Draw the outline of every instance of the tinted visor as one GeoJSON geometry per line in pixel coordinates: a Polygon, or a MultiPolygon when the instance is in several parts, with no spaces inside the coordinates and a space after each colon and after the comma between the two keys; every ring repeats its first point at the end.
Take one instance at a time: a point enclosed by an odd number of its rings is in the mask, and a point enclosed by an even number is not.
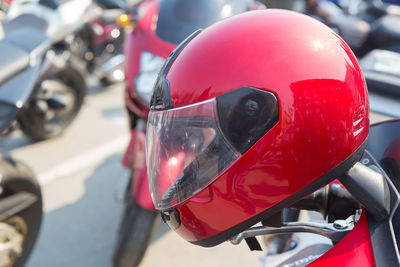
{"type": "Polygon", "coordinates": [[[179,108],[159,111],[150,111],[148,119],[146,138],[146,151],[150,189],[153,200],[157,209],[163,210],[177,205],[192,197],[216,179],[234,162],[242,155],[227,141],[222,132],[218,120],[216,98],[204,102],[179,108]]]}
{"type": "Polygon", "coordinates": [[[174,44],[178,44],[184,40],[188,36],[195,31],[199,29],[205,28],[218,21],[224,18],[247,11],[250,9],[249,1],[239,0],[162,0],[161,2],[156,31],[157,35],[164,40],[174,44]]]}

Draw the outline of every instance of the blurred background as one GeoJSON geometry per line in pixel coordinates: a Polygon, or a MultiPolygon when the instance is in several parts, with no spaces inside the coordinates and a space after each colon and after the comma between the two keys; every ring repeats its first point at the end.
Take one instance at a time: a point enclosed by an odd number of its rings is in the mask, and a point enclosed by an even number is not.
{"type": "Polygon", "coordinates": [[[144,248],[148,247],[140,266],[264,266],[266,252],[250,252],[246,244],[234,246],[226,242],[215,248],[201,248],[185,242],[160,221],[152,206],[145,181],[144,148],[144,131],[152,87],[165,59],[177,44],[198,28],[203,28],[219,20],[237,13],[268,7],[290,9],[307,14],[326,24],[344,38],[359,59],[367,80],[371,105],[371,123],[400,117],[400,4],[395,1],[341,1],[265,0],[260,2],[243,0],[229,1],[192,1],[162,0],[130,1],[46,0],[34,1],[2,0],[1,4],[0,51],[4,60],[0,65],[0,111],[2,138],[0,144],[1,155],[22,161],[31,168],[39,182],[43,198],[43,217],[39,234],[26,266],[134,266],[144,254],[144,248]],[[201,11],[208,15],[203,19],[199,16],[192,20],[190,16],[201,11]]]}

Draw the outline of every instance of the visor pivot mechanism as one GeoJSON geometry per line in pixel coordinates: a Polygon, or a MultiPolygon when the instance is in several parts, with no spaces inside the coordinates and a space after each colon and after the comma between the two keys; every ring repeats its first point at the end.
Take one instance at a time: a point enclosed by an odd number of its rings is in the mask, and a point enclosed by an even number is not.
{"type": "Polygon", "coordinates": [[[166,210],[159,212],[161,213],[161,217],[164,222],[164,223],[168,224],[171,229],[175,230],[179,227],[181,223],[179,214],[177,210],[173,208],[171,209],[166,210]]]}
{"type": "Polygon", "coordinates": [[[257,114],[259,110],[259,106],[257,102],[253,100],[248,100],[245,105],[246,111],[245,109],[246,113],[250,116],[253,116],[257,114]]]}

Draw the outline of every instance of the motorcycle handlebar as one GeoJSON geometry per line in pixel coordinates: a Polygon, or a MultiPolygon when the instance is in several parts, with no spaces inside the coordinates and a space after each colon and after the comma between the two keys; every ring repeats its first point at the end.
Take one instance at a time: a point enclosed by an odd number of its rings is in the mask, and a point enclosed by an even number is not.
{"type": "Polygon", "coordinates": [[[387,182],[383,174],[377,169],[371,168],[360,163],[356,163],[349,171],[339,178],[340,182],[346,187],[346,189],[337,184],[330,184],[306,197],[292,205],[291,208],[303,209],[321,212],[331,222],[337,219],[342,219],[354,214],[356,210],[360,209],[362,205],[368,213],[372,215],[378,222],[388,217],[390,209],[390,194],[387,182]]]}
{"type": "Polygon", "coordinates": [[[355,199],[350,192],[338,184],[330,184],[318,190],[297,202],[290,207],[300,209],[320,212],[324,217],[324,218],[328,217],[328,221],[332,222],[338,219],[343,219],[348,217],[353,214],[359,209],[361,208],[360,202],[355,199]]]}

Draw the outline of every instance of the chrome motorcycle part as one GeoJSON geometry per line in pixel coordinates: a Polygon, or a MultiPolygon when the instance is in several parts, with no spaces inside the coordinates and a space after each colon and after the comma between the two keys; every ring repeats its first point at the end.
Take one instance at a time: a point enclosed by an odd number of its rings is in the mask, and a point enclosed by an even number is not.
{"type": "Polygon", "coordinates": [[[357,218],[353,215],[345,220],[340,220],[340,222],[328,223],[306,222],[290,222],[283,226],[278,228],[259,226],[261,227],[254,227],[250,228],[235,236],[230,239],[230,242],[235,245],[239,244],[243,239],[263,235],[276,234],[299,233],[311,233],[320,235],[326,237],[330,239],[334,242],[340,241],[346,234],[352,230],[354,226],[357,218]],[[337,225],[341,225],[341,229],[337,229],[337,225]]]}

